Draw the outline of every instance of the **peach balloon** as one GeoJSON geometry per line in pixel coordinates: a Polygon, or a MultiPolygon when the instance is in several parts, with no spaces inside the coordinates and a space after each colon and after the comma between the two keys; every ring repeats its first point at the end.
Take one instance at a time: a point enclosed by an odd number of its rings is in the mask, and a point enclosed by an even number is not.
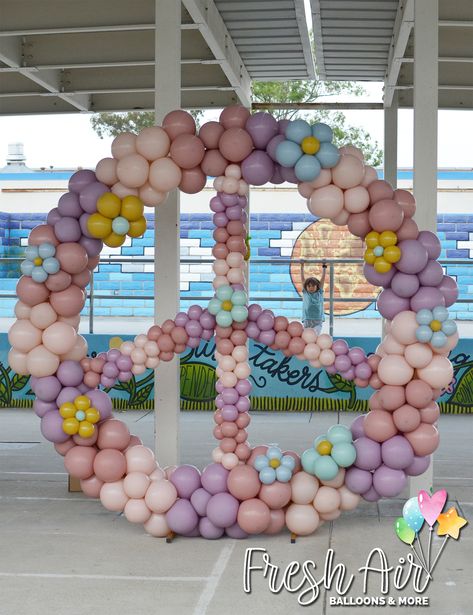
{"type": "Polygon", "coordinates": [[[149,476],[144,473],[140,472],[129,472],[123,480],[123,484],[125,492],[130,498],[135,498],[139,499],[144,497],[148,488],[151,483],[149,476]]]}
{"type": "Polygon", "coordinates": [[[308,205],[309,210],[313,215],[324,218],[331,218],[338,215],[343,210],[343,193],[341,189],[335,185],[331,184],[314,190],[310,198],[308,205]]]}
{"type": "Polygon", "coordinates": [[[320,519],[319,515],[312,505],[307,505],[294,503],[289,506],[286,512],[286,524],[289,530],[295,534],[301,536],[309,535],[316,530],[320,523],[320,519]]]}
{"type": "Polygon", "coordinates": [[[451,363],[445,356],[435,355],[427,366],[416,371],[419,378],[432,387],[443,388],[447,387],[453,379],[453,368],[451,363]]]}
{"type": "Polygon", "coordinates": [[[387,354],[403,355],[405,350],[405,346],[397,341],[390,333],[384,339],[382,344],[384,352],[387,354]]]}
{"type": "Polygon", "coordinates": [[[433,424],[421,423],[417,429],[405,434],[406,439],[408,440],[417,456],[424,456],[429,455],[437,449],[439,444],[439,434],[437,429],[433,424]]]}
{"type": "Polygon", "coordinates": [[[367,189],[362,186],[356,186],[349,189],[344,192],[344,206],[348,213],[359,213],[366,210],[369,206],[370,198],[367,189]]]}
{"type": "Polygon", "coordinates": [[[28,371],[32,376],[38,377],[49,376],[55,374],[59,365],[59,357],[50,351],[42,344],[32,349],[27,355],[26,364],[28,371]]]}
{"type": "Polygon", "coordinates": [[[422,343],[417,343],[409,345],[405,348],[405,358],[411,367],[416,368],[424,368],[431,362],[433,355],[431,348],[427,345],[422,343]]]}
{"type": "Polygon", "coordinates": [[[392,321],[390,334],[401,344],[407,345],[410,344],[414,344],[417,342],[416,331],[419,325],[416,320],[416,314],[412,311],[404,311],[397,314],[392,321]]]}
{"type": "Polygon", "coordinates": [[[395,385],[405,385],[413,378],[414,370],[401,355],[389,355],[382,358],[379,364],[377,373],[380,379],[384,384],[395,385]]]}
{"type": "Polygon", "coordinates": [[[149,183],[157,192],[167,192],[175,188],[180,184],[182,177],[182,173],[179,167],[169,158],[160,158],[152,163],[149,170],[149,183]]]}
{"type": "MultiPolygon", "coordinates": [[[[261,483],[259,480],[258,472],[250,465],[239,465],[230,470],[227,480],[227,487],[229,492],[235,497],[240,500],[248,500],[256,497],[261,487],[261,483]]],[[[251,464],[251,456],[247,463],[251,464]]]]}
{"type": "Polygon", "coordinates": [[[156,126],[145,127],[137,136],[135,144],[136,147],[136,151],[149,161],[153,161],[159,158],[165,157],[169,153],[170,143],[170,139],[166,131],[162,127],[156,126]]]}
{"type": "Polygon", "coordinates": [[[397,429],[394,423],[391,413],[383,410],[372,410],[366,416],[363,425],[364,431],[366,436],[378,442],[383,442],[397,434],[397,429]]]}
{"type": "Polygon", "coordinates": [[[284,527],[285,525],[285,511],[281,509],[270,509],[270,522],[263,534],[272,535],[279,533],[284,527]]]}
{"type": "Polygon", "coordinates": [[[144,523],[150,519],[151,513],[149,509],[146,505],[143,499],[138,499],[130,498],[126,504],[124,510],[124,514],[128,521],[132,523],[144,523]]]}
{"type": "Polygon", "coordinates": [[[147,533],[155,537],[166,537],[171,531],[167,523],[166,518],[164,514],[160,514],[152,513],[150,517],[144,524],[144,528],[147,533]]]}
{"type": "Polygon", "coordinates": [[[372,183],[378,179],[377,171],[372,167],[370,166],[365,165],[365,170],[363,179],[361,183],[362,187],[367,187],[372,183]]]}
{"type": "Polygon", "coordinates": [[[342,211],[335,216],[331,217],[331,221],[338,226],[345,226],[348,222],[349,218],[351,214],[346,209],[342,209],[342,211]]]}
{"type": "Polygon", "coordinates": [[[340,468],[335,478],[329,481],[321,480],[320,483],[325,486],[329,487],[338,488],[342,486],[344,484],[345,474],[346,473],[344,468],[340,468]]]}
{"type": "Polygon", "coordinates": [[[108,510],[115,512],[122,512],[129,498],[126,494],[123,487],[123,479],[118,481],[104,483],[100,491],[100,499],[103,506],[108,510]]]}
{"type": "Polygon", "coordinates": [[[319,488],[319,481],[313,476],[303,471],[294,474],[290,482],[292,493],[291,500],[297,504],[308,504],[312,503],[319,488]]]}
{"type": "Polygon", "coordinates": [[[458,331],[453,334],[447,337],[447,341],[445,345],[439,348],[435,347],[431,347],[433,352],[437,354],[442,354],[448,356],[449,352],[458,344],[459,339],[459,335],[458,331]]]}
{"type": "Polygon", "coordinates": [[[146,492],[144,499],[148,508],[155,513],[162,514],[168,511],[175,502],[178,496],[175,486],[168,479],[161,479],[163,480],[152,481],[146,492]]]}
{"type": "Polygon", "coordinates": [[[323,349],[320,354],[319,357],[320,362],[324,366],[329,366],[333,364],[335,360],[335,353],[330,349],[323,349]]]}
{"type": "MultiPolygon", "coordinates": [[[[20,319],[29,319],[30,317],[31,312],[32,308],[21,301],[17,301],[14,308],[14,312],[17,318],[20,319]]],[[[33,324],[38,327],[38,324],[35,324],[32,319],[33,324]]],[[[50,304],[45,303],[44,305],[48,305],[50,304]]],[[[44,304],[37,304],[39,305],[43,305],[44,304]]]]}
{"type": "Polygon", "coordinates": [[[44,331],[42,337],[42,341],[45,347],[50,351],[56,354],[62,355],[70,351],[75,343],[76,333],[74,327],[63,322],[55,322],[46,329],[44,331]]]}
{"type": "Polygon", "coordinates": [[[316,495],[313,501],[313,505],[317,512],[322,513],[330,513],[339,508],[341,503],[341,498],[338,490],[332,487],[326,486],[321,486],[318,490],[316,495]]]}
{"type": "Polygon", "coordinates": [[[60,355],[61,361],[68,360],[79,361],[84,358],[87,354],[88,349],[88,345],[86,339],[81,335],[76,335],[74,343],[71,349],[67,353],[60,355]]]}
{"type": "Polygon", "coordinates": [[[7,362],[11,369],[18,374],[23,375],[28,375],[29,371],[27,365],[27,354],[21,352],[15,348],[11,348],[8,353],[7,362]]]}
{"type": "Polygon", "coordinates": [[[139,188],[138,196],[143,202],[144,206],[152,207],[160,205],[164,203],[167,198],[168,194],[167,192],[159,191],[155,190],[147,181],[144,185],[139,188]]]}
{"type": "Polygon", "coordinates": [[[272,509],[280,509],[287,505],[291,499],[292,490],[289,483],[283,483],[276,481],[269,485],[263,484],[258,497],[272,509]]]}
{"type": "Polygon", "coordinates": [[[343,484],[338,490],[340,497],[340,509],[343,511],[354,510],[358,505],[360,501],[361,496],[352,492],[343,484]]]}
{"type": "Polygon", "coordinates": [[[41,344],[41,340],[42,330],[34,326],[30,320],[24,319],[22,320],[17,320],[11,327],[8,332],[8,337],[9,343],[19,351],[23,353],[27,353],[37,346],[41,344]]]}
{"type": "Polygon", "coordinates": [[[230,470],[234,468],[239,465],[239,460],[237,456],[233,453],[224,453],[222,457],[221,462],[222,465],[225,469],[230,470]]]}
{"type": "Polygon", "coordinates": [[[136,149],[135,145],[136,143],[136,135],[129,132],[125,132],[118,135],[112,142],[111,147],[111,151],[114,158],[118,160],[128,155],[135,153],[136,149]]]}
{"type": "MultiPolygon", "coordinates": [[[[308,344],[314,343],[319,340],[317,334],[314,329],[310,328],[306,328],[308,329],[304,329],[301,335],[302,339],[308,344]]],[[[275,321],[275,330],[279,330],[277,329],[276,328],[276,324],[277,319],[282,317],[276,317],[275,321]]],[[[320,349],[324,347],[319,344],[318,345],[320,349]]],[[[287,329],[287,324],[286,327],[282,327],[287,329]]],[[[329,337],[330,340],[330,336],[326,336],[329,337]]]]}
{"type": "Polygon", "coordinates": [[[332,180],[335,185],[344,190],[352,188],[361,184],[364,176],[364,164],[362,160],[350,154],[346,154],[341,156],[336,166],[331,169],[332,175],[332,180]]]}
{"type": "Polygon", "coordinates": [[[97,180],[109,186],[111,186],[116,183],[118,179],[116,171],[117,165],[117,159],[107,157],[102,159],[97,163],[95,171],[96,176],[97,180]]]}
{"type": "Polygon", "coordinates": [[[393,420],[395,425],[399,431],[404,432],[409,432],[415,430],[419,425],[421,421],[421,416],[419,410],[416,408],[407,404],[400,407],[393,412],[393,420]]]}
{"type": "Polygon", "coordinates": [[[127,472],[142,472],[146,474],[149,474],[155,470],[157,466],[154,454],[152,450],[142,445],[137,445],[127,450],[125,454],[127,465],[127,472]]]}
{"type": "Polygon", "coordinates": [[[320,348],[317,344],[313,343],[309,343],[305,346],[304,350],[304,354],[305,358],[311,361],[315,360],[316,359],[320,356],[320,352],[321,352],[320,348]]]}
{"type": "Polygon", "coordinates": [[[134,188],[128,187],[119,182],[115,183],[112,187],[110,191],[121,199],[131,195],[136,196],[140,195],[138,189],[134,188]]]}
{"type": "Polygon", "coordinates": [[[364,155],[362,151],[358,148],[350,144],[343,146],[339,148],[339,151],[341,155],[349,155],[353,156],[363,162],[364,160],[364,155]]]}
{"type": "Polygon", "coordinates": [[[429,404],[420,410],[420,417],[422,422],[425,423],[434,424],[439,419],[440,413],[439,405],[434,401],[432,400],[429,404]]]}

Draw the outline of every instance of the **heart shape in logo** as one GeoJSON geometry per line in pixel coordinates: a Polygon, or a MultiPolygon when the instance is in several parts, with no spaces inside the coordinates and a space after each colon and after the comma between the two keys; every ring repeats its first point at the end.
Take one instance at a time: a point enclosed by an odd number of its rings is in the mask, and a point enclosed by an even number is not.
{"type": "Polygon", "coordinates": [[[435,492],[431,497],[425,490],[421,490],[418,495],[418,501],[420,510],[422,515],[430,527],[432,528],[443,508],[447,499],[447,493],[445,489],[435,492]]]}

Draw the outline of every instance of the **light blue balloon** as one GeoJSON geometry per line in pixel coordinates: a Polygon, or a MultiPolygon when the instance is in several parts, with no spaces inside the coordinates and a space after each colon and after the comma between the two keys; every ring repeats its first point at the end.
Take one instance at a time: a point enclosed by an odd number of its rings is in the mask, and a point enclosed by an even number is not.
{"type": "Polygon", "coordinates": [[[437,332],[433,332],[430,342],[432,346],[436,348],[440,348],[444,346],[447,342],[447,337],[445,333],[441,331],[435,331],[437,332]]]}
{"type": "Polygon", "coordinates": [[[246,307],[241,305],[237,305],[232,308],[231,312],[231,316],[234,321],[240,323],[245,321],[248,317],[248,311],[246,307]]]}
{"type": "Polygon", "coordinates": [[[341,467],[345,468],[351,466],[355,462],[356,458],[356,450],[353,444],[346,442],[339,442],[333,446],[331,453],[332,459],[341,467]]]}
{"type": "Polygon", "coordinates": [[[245,291],[239,290],[237,290],[233,292],[232,299],[231,299],[234,306],[236,305],[240,306],[244,306],[247,302],[247,295],[245,291]]]}
{"type": "Polygon", "coordinates": [[[322,480],[327,481],[334,479],[337,474],[339,470],[339,467],[332,457],[328,455],[318,457],[314,464],[314,472],[315,476],[322,480]]]}
{"type": "Polygon", "coordinates": [[[30,260],[25,260],[21,263],[20,267],[22,274],[27,276],[31,276],[34,265],[32,261],[30,260]]]}
{"type": "Polygon", "coordinates": [[[300,144],[304,138],[312,135],[312,131],[311,126],[304,120],[299,119],[292,121],[290,121],[286,128],[285,133],[286,138],[298,144],[300,144]]]}
{"type": "Polygon", "coordinates": [[[436,306],[432,311],[433,319],[443,322],[447,320],[449,316],[449,313],[446,307],[442,306],[436,306]]]}
{"type": "Polygon", "coordinates": [[[320,456],[312,447],[303,452],[301,456],[301,463],[304,470],[305,471],[313,475],[314,473],[314,466],[315,462],[320,456]]]}
{"type": "Polygon", "coordinates": [[[320,148],[316,154],[316,157],[319,161],[323,169],[324,168],[333,168],[338,162],[340,158],[340,153],[337,147],[331,143],[324,142],[320,144],[320,148]]]}
{"type": "Polygon", "coordinates": [[[452,320],[450,319],[443,322],[441,330],[448,336],[453,335],[457,330],[457,324],[452,320]]]}
{"type": "Polygon", "coordinates": [[[322,434],[314,439],[313,444],[314,449],[317,449],[318,444],[323,441],[328,439],[326,434],[322,434]]]}
{"type": "Polygon", "coordinates": [[[231,325],[233,320],[232,317],[231,313],[227,311],[222,310],[221,309],[216,316],[216,321],[218,325],[223,327],[227,327],[231,325]]]}
{"type": "Polygon", "coordinates": [[[268,467],[268,460],[266,456],[267,455],[258,455],[255,459],[253,463],[254,468],[255,468],[258,472],[267,467],[268,467]]]}
{"type": "Polygon", "coordinates": [[[333,132],[331,127],[326,124],[322,123],[317,123],[312,126],[312,135],[318,139],[322,143],[326,142],[331,143],[333,136],[333,132]]]}
{"type": "Polygon", "coordinates": [[[352,443],[352,434],[350,429],[344,425],[338,424],[330,427],[327,433],[327,438],[332,444],[336,444],[342,442],[352,443]]]}
{"type": "Polygon", "coordinates": [[[46,259],[54,256],[56,251],[56,249],[54,245],[50,243],[44,243],[39,246],[38,250],[40,258],[46,259]]]}
{"type": "Polygon", "coordinates": [[[373,251],[375,256],[379,257],[383,255],[384,251],[384,248],[381,246],[376,246],[373,251]]]}
{"type": "Polygon", "coordinates": [[[289,482],[292,477],[292,473],[291,469],[284,465],[280,465],[276,470],[276,477],[278,481],[283,482],[289,482]]]}
{"type": "Polygon", "coordinates": [[[208,306],[207,307],[208,311],[212,314],[215,315],[220,311],[221,307],[221,301],[217,298],[212,298],[209,302],[208,306]]]}
{"type": "Polygon", "coordinates": [[[302,155],[302,151],[299,145],[293,142],[294,141],[284,140],[277,146],[275,154],[277,162],[282,166],[288,168],[294,167],[297,161],[302,155]]]}
{"type": "Polygon", "coordinates": [[[48,277],[48,275],[41,265],[37,267],[35,266],[32,271],[31,276],[34,281],[38,283],[42,283],[46,281],[48,277]]]}
{"type": "Polygon", "coordinates": [[[81,410],[78,410],[75,414],[75,418],[79,421],[83,421],[86,417],[85,412],[81,410]]]}
{"type": "Polygon", "coordinates": [[[25,257],[30,260],[32,261],[39,256],[39,251],[38,246],[27,246],[25,250],[25,257]]]}
{"type": "Polygon", "coordinates": [[[321,169],[320,163],[315,156],[311,155],[303,154],[295,164],[294,172],[297,178],[301,181],[309,182],[315,179],[319,176],[321,169]]]}
{"type": "Polygon", "coordinates": [[[112,222],[112,230],[117,234],[121,235],[125,235],[128,231],[130,227],[130,225],[129,221],[125,218],[121,216],[117,216],[112,222]]]}
{"type": "Polygon", "coordinates": [[[424,518],[420,510],[417,495],[407,500],[404,505],[402,513],[403,517],[411,529],[416,533],[420,531],[424,522],[424,518]]]}
{"type": "Polygon", "coordinates": [[[429,326],[425,325],[420,325],[416,330],[416,337],[419,342],[423,343],[427,343],[431,340],[433,332],[431,328],[429,326]]]}
{"type": "Polygon", "coordinates": [[[50,274],[54,274],[58,272],[60,268],[60,264],[58,260],[55,257],[51,256],[53,257],[48,257],[43,261],[42,266],[46,273],[50,274]]]}
{"type": "Polygon", "coordinates": [[[424,309],[419,310],[416,315],[416,320],[419,325],[430,325],[431,321],[433,320],[433,316],[432,311],[426,308],[422,308],[424,309]]]}
{"type": "Polygon", "coordinates": [[[271,446],[267,449],[266,456],[270,461],[272,459],[276,459],[281,460],[282,456],[282,453],[279,447],[271,446]]]}
{"type": "Polygon", "coordinates": [[[222,301],[230,300],[232,297],[234,291],[233,290],[229,285],[224,285],[219,287],[216,291],[216,296],[222,301]]]}
{"type": "Polygon", "coordinates": [[[287,467],[292,471],[295,469],[296,463],[295,459],[292,456],[288,455],[284,455],[281,460],[282,465],[287,467]]]}
{"type": "Polygon", "coordinates": [[[260,481],[264,484],[268,485],[274,483],[276,479],[276,473],[274,469],[270,467],[266,467],[261,470],[259,474],[260,481]]]}

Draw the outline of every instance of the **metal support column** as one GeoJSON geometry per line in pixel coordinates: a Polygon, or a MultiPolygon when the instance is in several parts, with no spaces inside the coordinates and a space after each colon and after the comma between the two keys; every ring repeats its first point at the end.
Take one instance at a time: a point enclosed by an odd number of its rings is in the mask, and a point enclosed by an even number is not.
{"type": "MultiPolygon", "coordinates": [[[[180,210],[179,191],[175,190],[170,193],[166,203],[155,208],[155,322],[159,323],[169,318],[174,318],[179,309],[180,269],[180,230],[179,226],[180,210]]],[[[180,108],[181,72],[181,3],[174,0],[155,0],[156,21],[155,44],[155,115],[157,125],[162,123],[163,118],[169,111],[180,108]]],[[[155,385],[155,450],[160,464],[164,466],[177,464],[179,460],[179,423],[180,401],[179,358],[176,356],[172,361],[161,363],[156,372],[155,385]]]]}

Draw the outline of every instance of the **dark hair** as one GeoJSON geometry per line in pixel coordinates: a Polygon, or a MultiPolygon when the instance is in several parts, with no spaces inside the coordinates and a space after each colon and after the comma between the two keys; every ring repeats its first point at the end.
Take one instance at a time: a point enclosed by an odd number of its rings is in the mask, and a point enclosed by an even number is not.
{"type": "Polygon", "coordinates": [[[303,286],[304,290],[308,291],[307,290],[308,285],[313,285],[317,286],[317,290],[320,290],[320,280],[314,277],[310,277],[306,279],[303,286]]]}

